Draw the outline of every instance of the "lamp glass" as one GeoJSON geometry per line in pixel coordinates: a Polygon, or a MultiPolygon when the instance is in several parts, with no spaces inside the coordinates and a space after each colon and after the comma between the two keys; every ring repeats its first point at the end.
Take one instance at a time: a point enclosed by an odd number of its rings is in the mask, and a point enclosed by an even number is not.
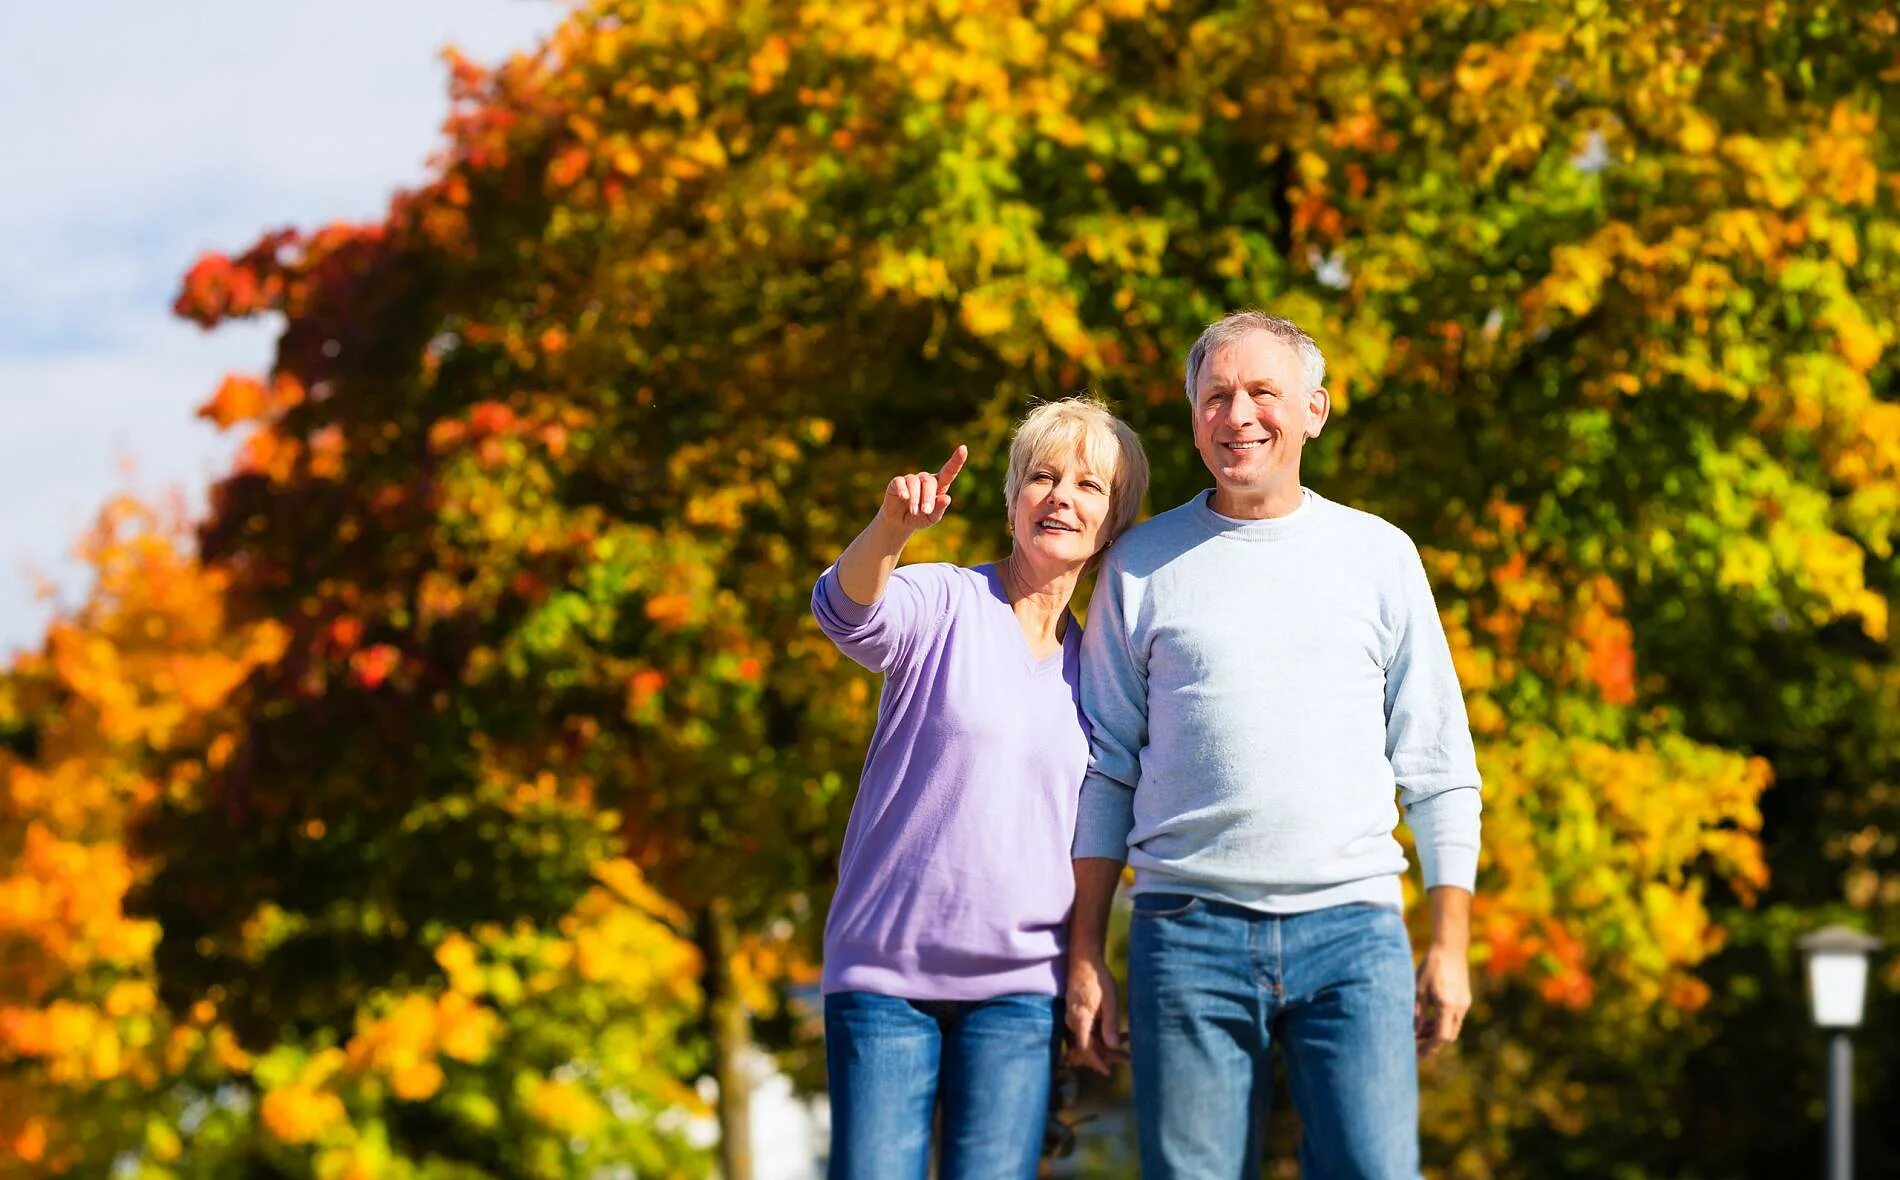
{"type": "Polygon", "coordinates": [[[1808,962],[1811,1008],[1815,1023],[1822,1028],[1850,1028],[1859,1026],[1862,1020],[1869,966],[1867,957],[1863,953],[1822,951],[1810,955],[1808,962]]]}

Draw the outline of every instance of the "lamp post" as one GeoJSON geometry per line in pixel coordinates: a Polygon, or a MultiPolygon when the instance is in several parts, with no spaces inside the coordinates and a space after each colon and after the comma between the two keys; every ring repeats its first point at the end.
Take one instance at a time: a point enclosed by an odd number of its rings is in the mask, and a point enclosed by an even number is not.
{"type": "Polygon", "coordinates": [[[1811,1012],[1815,1024],[1829,1033],[1829,1065],[1827,1095],[1828,1123],[1827,1180],[1852,1180],[1852,1052],[1849,1033],[1861,1024],[1869,969],[1869,955],[1881,946],[1880,940],[1837,924],[1802,937],[1797,944],[1806,958],[1811,1012]]]}

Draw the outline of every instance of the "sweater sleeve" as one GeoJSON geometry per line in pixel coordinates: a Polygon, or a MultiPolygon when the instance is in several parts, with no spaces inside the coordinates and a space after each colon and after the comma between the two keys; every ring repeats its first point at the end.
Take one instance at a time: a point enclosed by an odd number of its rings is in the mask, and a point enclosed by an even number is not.
{"type": "Polygon", "coordinates": [[[1133,827],[1133,797],[1140,778],[1140,756],[1148,738],[1147,671],[1126,626],[1123,600],[1124,580],[1112,562],[1103,570],[1092,595],[1081,651],[1081,701],[1091,732],[1091,757],[1081,790],[1072,857],[1126,860],[1128,836],[1133,827]]]}
{"type": "Polygon", "coordinates": [[[812,590],[812,609],[821,629],[849,658],[873,671],[887,673],[904,662],[919,647],[918,640],[935,632],[948,612],[950,595],[949,567],[934,563],[902,567],[892,572],[882,597],[872,605],[859,604],[847,596],[839,583],[835,566],[825,569],[812,590]]]}
{"type": "Polygon", "coordinates": [[[1474,889],[1479,851],[1480,819],[1480,779],[1463,699],[1446,637],[1418,551],[1408,540],[1396,589],[1394,645],[1386,670],[1387,753],[1419,855],[1426,889],[1442,885],[1474,889]]]}

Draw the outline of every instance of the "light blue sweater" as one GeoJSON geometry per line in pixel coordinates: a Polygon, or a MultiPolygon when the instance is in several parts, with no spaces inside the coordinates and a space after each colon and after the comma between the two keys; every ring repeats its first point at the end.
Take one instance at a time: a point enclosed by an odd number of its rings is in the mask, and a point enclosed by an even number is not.
{"type": "Polygon", "coordinates": [[[1292,913],[1357,901],[1397,905],[1406,859],[1393,834],[1401,800],[1420,855],[1425,885],[1473,888],[1479,845],[1479,777],[1464,707],[1445,636],[1417,549],[1399,528],[1306,491],[1302,506],[1282,518],[1240,522],[1212,512],[1205,493],[1125,534],[1110,549],[1092,599],[1082,652],[1082,702],[1091,730],[1091,765],[1082,789],[1073,856],[1125,859],[1136,869],[1135,892],[1185,892],[1269,912],[1292,913]]]}

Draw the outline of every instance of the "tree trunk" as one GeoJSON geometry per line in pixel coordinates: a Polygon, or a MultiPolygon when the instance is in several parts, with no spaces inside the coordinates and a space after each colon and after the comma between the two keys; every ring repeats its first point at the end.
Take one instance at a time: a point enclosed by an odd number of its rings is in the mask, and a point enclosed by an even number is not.
{"type": "Polygon", "coordinates": [[[702,913],[700,942],[705,958],[704,974],[708,1029],[713,1048],[713,1069],[718,1088],[717,1114],[720,1127],[720,1154],[723,1180],[753,1180],[754,1174],[750,1124],[751,1081],[744,1061],[751,1044],[749,1015],[731,979],[730,964],[740,939],[727,901],[718,898],[702,913]]]}

